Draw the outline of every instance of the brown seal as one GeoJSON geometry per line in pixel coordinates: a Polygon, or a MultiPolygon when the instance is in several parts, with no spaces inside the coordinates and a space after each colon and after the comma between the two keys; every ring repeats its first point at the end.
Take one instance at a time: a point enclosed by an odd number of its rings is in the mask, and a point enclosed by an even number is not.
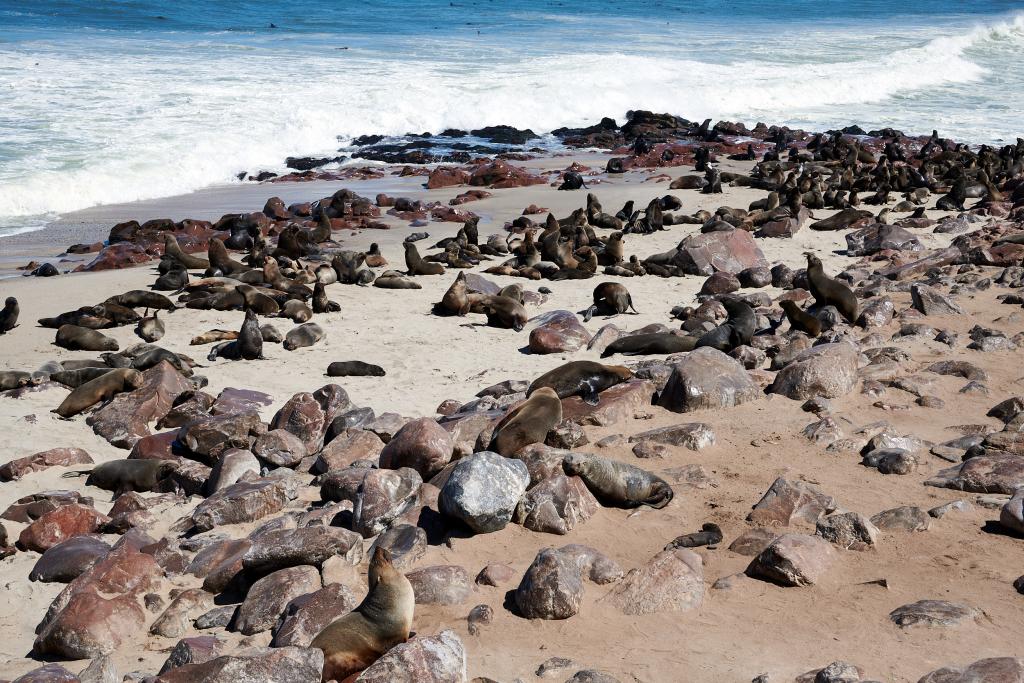
{"type": "Polygon", "coordinates": [[[512,299],[501,296],[491,296],[481,302],[481,308],[487,317],[487,324],[493,327],[512,329],[518,332],[524,329],[528,316],[523,305],[512,299]]]}
{"type": "Polygon", "coordinates": [[[372,243],[365,255],[365,262],[367,266],[371,268],[386,267],[388,263],[381,253],[377,243],[372,243]]]}
{"type": "Polygon", "coordinates": [[[280,316],[291,319],[294,323],[303,323],[309,321],[312,317],[313,313],[310,307],[303,301],[296,299],[291,299],[286,302],[280,311],[280,316]]]}
{"type": "Polygon", "coordinates": [[[666,333],[646,333],[626,336],[616,340],[609,344],[601,354],[602,358],[619,353],[626,355],[640,355],[671,354],[692,351],[697,340],[695,337],[666,333]]]}
{"type": "Polygon", "coordinates": [[[82,412],[102,401],[108,400],[119,393],[136,389],[142,385],[143,381],[142,373],[134,369],[113,369],[75,388],[53,412],[64,418],[69,418],[82,412]]]}
{"type": "Polygon", "coordinates": [[[420,255],[417,248],[413,242],[405,242],[405,257],[407,268],[409,275],[435,275],[444,274],[445,269],[441,264],[428,262],[424,261],[420,255]]]}
{"type": "Polygon", "coordinates": [[[212,361],[219,357],[235,360],[241,359],[248,360],[263,359],[262,347],[263,343],[263,335],[255,313],[251,310],[247,310],[240,330],[235,340],[224,342],[212,348],[208,356],[208,360],[212,361]]]}
{"type": "Polygon", "coordinates": [[[176,308],[175,304],[166,296],[160,293],[143,290],[131,290],[122,294],[113,296],[107,299],[106,304],[113,303],[124,307],[133,308],[141,307],[158,310],[163,310],[174,311],[176,308]]]}
{"type": "Polygon", "coordinates": [[[411,582],[392,564],[390,552],[377,546],[370,561],[368,575],[368,593],[358,607],[330,624],[313,639],[310,647],[321,649],[324,653],[323,681],[342,681],[369,666],[392,647],[407,640],[412,626],[415,604],[415,598],[411,582]]]}
{"type": "Polygon", "coordinates": [[[817,318],[801,309],[795,301],[789,300],[782,300],[780,304],[790,324],[791,329],[803,332],[813,337],[820,336],[822,329],[821,323],[817,318]]]}
{"type": "Polygon", "coordinates": [[[602,282],[593,290],[593,303],[584,314],[584,320],[589,321],[595,313],[608,316],[626,313],[631,309],[634,314],[638,313],[633,304],[630,293],[624,285],[614,282],[602,282]]]}
{"type": "Polygon", "coordinates": [[[244,272],[249,268],[241,263],[230,258],[225,247],[224,242],[217,238],[212,238],[209,243],[208,252],[210,267],[221,272],[224,275],[228,276],[244,272]]]}
{"type": "Polygon", "coordinates": [[[0,334],[4,334],[16,327],[20,309],[16,297],[6,297],[4,308],[0,312],[0,334]]]}
{"type": "Polygon", "coordinates": [[[85,484],[114,492],[116,497],[128,491],[146,492],[156,490],[162,482],[176,472],[177,463],[173,460],[141,459],[126,459],[112,461],[98,465],[91,470],[65,472],[62,477],[69,478],[88,474],[85,484]]]}
{"type": "Polygon", "coordinates": [[[465,316],[470,310],[469,292],[464,272],[459,272],[458,276],[443,296],[441,301],[436,305],[435,310],[442,313],[452,314],[460,316],[465,316]]]}
{"type": "Polygon", "coordinates": [[[165,255],[181,265],[186,269],[205,270],[209,268],[210,264],[209,260],[185,253],[181,248],[176,238],[169,232],[164,232],[165,250],[165,255]]]}
{"type": "Polygon", "coordinates": [[[549,387],[540,387],[535,391],[522,403],[508,411],[495,427],[492,433],[489,449],[509,458],[523,447],[533,443],[544,442],[547,435],[562,419],[562,404],[555,390],[549,387]]]}
{"type": "Polygon", "coordinates": [[[265,316],[275,316],[279,314],[281,309],[277,301],[267,293],[253,286],[243,284],[236,287],[236,292],[241,295],[243,302],[243,308],[246,310],[251,310],[257,314],[265,316]]]}
{"type": "Polygon", "coordinates": [[[7,370],[5,371],[0,371],[0,391],[6,391],[32,385],[37,384],[30,373],[22,371],[13,371],[7,370]]]}
{"type": "Polygon", "coordinates": [[[204,345],[209,343],[234,340],[238,338],[238,332],[219,329],[212,329],[193,337],[190,342],[190,345],[204,345]]]}
{"type": "Polygon", "coordinates": [[[377,365],[368,363],[361,361],[355,360],[353,361],[339,361],[330,363],[327,369],[327,376],[333,377],[366,376],[380,377],[386,375],[384,369],[377,365]]]}
{"type": "MultiPolygon", "coordinates": [[[[422,289],[421,285],[403,276],[396,271],[390,270],[383,273],[373,281],[373,286],[380,288],[391,289],[422,289]]],[[[363,270],[359,273],[368,273],[371,271],[363,270]]]]}
{"type": "Polygon", "coordinates": [[[299,348],[313,346],[324,338],[325,334],[322,328],[315,323],[304,323],[294,328],[288,332],[283,343],[283,347],[287,350],[291,351],[299,348]]]}
{"type": "Polygon", "coordinates": [[[664,508],[672,499],[674,494],[670,485],[656,475],[631,465],[614,460],[588,455],[574,453],[567,456],[563,462],[563,469],[567,474],[581,477],[587,487],[603,505],[622,507],[636,507],[640,505],[648,505],[655,508],[664,508]]]}
{"type": "Polygon", "coordinates": [[[158,315],[159,311],[154,311],[153,317],[149,317],[147,312],[147,316],[140,320],[137,327],[136,332],[140,338],[147,342],[151,343],[157,341],[163,337],[165,332],[165,327],[163,321],[159,320],[158,315]]]}
{"type": "Polygon", "coordinates": [[[54,343],[58,346],[71,350],[102,351],[117,351],[119,347],[117,341],[97,331],[83,327],[68,324],[62,326],[58,329],[54,343]]]}
{"type": "Polygon", "coordinates": [[[824,273],[822,262],[817,256],[810,252],[804,252],[807,259],[807,276],[810,290],[819,306],[833,305],[851,325],[856,321],[858,313],[858,302],[855,294],[849,287],[840,281],[829,277],[824,273]]]}
{"type": "Polygon", "coordinates": [[[606,365],[592,361],[583,360],[566,363],[538,377],[530,386],[527,392],[527,398],[542,387],[548,387],[554,390],[560,399],[578,395],[588,404],[597,405],[599,401],[599,392],[633,378],[633,373],[627,367],[606,365]]]}
{"type": "Polygon", "coordinates": [[[58,371],[50,373],[50,380],[61,384],[70,389],[74,389],[96,378],[113,371],[115,369],[104,365],[103,367],[86,367],[75,369],[62,369],[58,371]]]}
{"type": "Polygon", "coordinates": [[[318,281],[314,286],[313,296],[311,300],[313,313],[319,313],[338,312],[341,310],[340,306],[337,302],[329,300],[326,294],[325,285],[318,281]]]}

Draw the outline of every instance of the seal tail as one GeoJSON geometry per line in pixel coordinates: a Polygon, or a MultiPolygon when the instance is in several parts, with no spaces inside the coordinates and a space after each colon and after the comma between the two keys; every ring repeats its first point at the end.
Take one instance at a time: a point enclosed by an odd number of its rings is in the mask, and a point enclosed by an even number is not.
{"type": "Polygon", "coordinates": [[[633,311],[633,314],[639,314],[639,312],[635,307],[633,303],[631,295],[629,295],[628,298],[628,305],[629,309],[633,311]]]}

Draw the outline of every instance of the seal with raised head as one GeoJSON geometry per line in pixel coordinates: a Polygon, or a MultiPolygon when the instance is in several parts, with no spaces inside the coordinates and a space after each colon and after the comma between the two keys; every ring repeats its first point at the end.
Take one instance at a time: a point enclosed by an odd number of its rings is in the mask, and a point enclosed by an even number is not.
{"type": "Polygon", "coordinates": [[[161,483],[176,471],[177,463],[173,460],[141,459],[123,459],[100,464],[90,470],[71,471],[64,473],[61,477],[70,478],[88,474],[85,484],[114,492],[116,497],[128,491],[147,492],[157,489],[161,483]]]}
{"type": "Polygon", "coordinates": [[[554,390],[560,399],[579,395],[583,401],[591,405],[597,405],[599,401],[599,393],[604,390],[633,378],[633,373],[627,367],[606,365],[592,361],[580,360],[564,364],[542,375],[533,381],[527,391],[527,398],[542,387],[548,387],[554,390]]]}
{"type": "Polygon", "coordinates": [[[811,252],[804,252],[807,259],[807,277],[810,290],[819,306],[833,305],[851,325],[856,321],[858,313],[858,302],[855,294],[847,285],[836,279],[828,277],[824,272],[821,260],[811,252]]]}
{"type": "Polygon", "coordinates": [[[624,285],[614,282],[602,282],[593,290],[593,303],[584,314],[584,320],[589,321],[595,313],[608,316],[626,313],[631,309],[634,314],[638,313],[633,304],[630,293],[624,285]]]}
{"type": "Polygon", "coordinates": [[[234,340],[219,344],[212,349],[208,356],[208,360],[212,361],[219,357],[236,360],[237,359],[254,360],[263,358],[263,335],[256,314],[251,310],[247,310],[240,330],[234,340]]]}
{"type": "Polygon", "coordinates": [[[54,343],[58,346],[71,350],[100,351],[117,351],[119,347],[117,341],[95,330],[74,325],[66,324],[58,329],[54,343]]]}
{"type": "Polygon", "coordinates": [[[369,666],[392,647],[408,640],[414,615],[415,597],[411,583],[392,563],[390,552],[378,546],[370,560],[368,575],[368,594],[354,610],[331,623],[314,638],[310,646],[324,651],[323,681],[342,681],[369,666]]]}
{"type": "Polygon", "coordinates": [[[413,242],[405,242],[404,244],[407,269],[409,275],[435,275],[444,274],[445,269],[441,264],[424,261],[420,255],[417,248],[413,242]]]}
{"type": "Polygon", "coordinates": [[[144,380],[141,372],[134,369],[113,369],[94,378],[75,388],[53,412],[64,418],[72,417],[103,401],[108,400],[119,393],[131,391],[140,387],[144,380]]]}
{"type": "Polygon", "coordinates": [[[442,299],[435,307],[435,311],[461,316],[465,316],[470,310],[469,290],[466,282],[465,273],[460,271],[455,280],[442,297],[442,299]]]}
{"type": "Polygon", "coordinates": [[[324,338],[325,334],[322,328],[315,323],[304,323],[294,328],[287,333],[282,346],[287,350],[291,351],[299,348],[313,346],[324,338]]]}
{"type": "Polygon", "coordinates": [[[523,447],[533,443],[544,442],[548,433],[562,420],[562,409],[561,402],[555,390],[549,387],[540,387],[522,403],[510,409],[494,428],[488,449],[509,458],[523,447]]]}
{"type": "Polygon", "coordinates": [[[153,317],[148,316],[148,310],[147,315],[140,320],[136,329],[138,336],[147,342],[153,342],[157,341],[163,337],[165,332],[165,326],[158,316],[159,311],[154,311],[153,317]]]}
{"type": "Polygon", "coordinates": [[[186,269],[205,270],[210,267],[210,261],[184,252],[181,248],[176,238],[169,232],[164,232],[165,250],[165,255],[181,265],[186,269]]]}
{"type": "Polygon", "coordinates": [[[754,334],[756,326],[756,316],[752,308],[746,303],[737,299],[728,298],[721,301],[729,316],[724,323],[700,336],[693,347],[698,348],[708,346],[724,352],[728,352],[739,346],[749,345],[754,334]]]}
{"type": "Polygon", "coordinates": [[[230,258],[226,248],[224,242],[217,238],[212,238],[209,243],[208,253],[210,268],[218,271],[224,275],[229,276],[244,272],[249,268],[241,263],[230,258]]]}
{"type": "Polygon", "coordinates": [[[16,327],[20,309],[16,297],[6,297],[4,308],[0,312],[0,334],[4,334],[16,327]]]}
{"type": "Polygon", "coordinates": [[[659,509],[665,507],[672,499],[674,494],[670,485],[659,477],[635,466],[602,457],[572,453],[563,459],[563,468],[566,474],[579,476],[588,488],[603,505],[622,507],[634,507],[645,505],[659,509]]]}
{"type": "Polygon", "coordinates": [[[340,361],[330,363],[327,369],[327,375],[331,377],[366,376],[382,377],[387,373],[380,366],[356,360],[354,361],[340,361]]]}
{"type": "Polygon", "coordinates": [[[801,309],[795,301],[789,300],[784,300],[779,303],[790,324],[790,329],[806,333],[812,337],[820,336],[822,329],[821,323],[817,318],[801,309]]]}
{"type": "Polygon", "coordinates": [[[672,333],[646,333],[629,335],[616,340],[607,346],[601,354],[602,358],[616,354],[631,355],[654,355],[678,353],[692,351],[697,340],[695,337],[680,335],[672,333]]]}

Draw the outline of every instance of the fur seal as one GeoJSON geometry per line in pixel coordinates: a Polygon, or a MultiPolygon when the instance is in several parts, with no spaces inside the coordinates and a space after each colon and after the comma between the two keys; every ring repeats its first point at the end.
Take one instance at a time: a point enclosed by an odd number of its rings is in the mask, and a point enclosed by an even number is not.
{"type": "Polygon", "coordinates": [[[181,248],[176,238],[169,232],[164,233],[165,250],[164,254],[178,263],[186,269],[203,270],[210,268],[210,261],[184,252],[181,248]]]}
{"type": "Polygon", "coordinates": [[[819,306],[833,305],[851,325],[856,321],[858,313],[858,302],[855,294],[847,285],[835,279],[828,277],[824,272],[821,260],[811,252],[804,252],[807,259],[807,276],[810,290],[819,306]]]}
{"type": "Polygon", "coordinates": [[[107,299],[106,304],[112,303],[129,308],[138,308],[142,307],[152,309],[174,311],[176,308],[175,304],[165,295],[154,292],[143,290],[131,290],[122,294],[113,296],[107,299]]]}
{"type": "Polygon", "coordinates": [[[225,276],[229,276],[247,271],[248,267],[241,263],[230,258],[227,252],[224,242],[217,238],[212,238],[209,243],[208,253],[210,268],[218,271],[225,276]]]}
{"type": "Polygon", "coordinates": [[[482,301],[481,308],[487,317],[487,322],[489,326],[509,329],[513,329],[518,332],[524,329],[528,316],[524,307],[518,302],[510,298],[499,296],[492,296],[482,301]]]}
{"type": "Polygon", "coordinates": [[[280,343],[283,341],[284,337],[276,327],[269,323],[260,326],[260,330],[263,341],[269,343],[280,343]]]}
{"type": "Polygon", "coordinates": [[[724,323],[707,332],[696,341],[694,348],[708,346],[727,353],[738,346],[749,345],[756,329],[756,316],[752,308],[744,302],[739,300],[730,298],[722,301],[729,317],[724,323]]]}
{"type": "Polygon", "coordinates": [[[601,354],[602,358],[619,353],[626,355],[642,355],[669,354],[692,351],[697,340],[695,337],[679,335],[671,333],[647,333],[625,336],[610,343],[601,354]]]}
{"type": "Polygon", "coordinates": [[[371,557],[368,573],[368,593],[357,608],[326,626],[313,640],[310,647],[321,649],[324,653],[323,681],[341,681],[366,668],[392,647],[408,640],[414,615],[415,597],[411,583],[392,563],[390,552],[378,546],[371,557]]]}
{"type": "Polygon", "coordinates": [[[365,254],[365,264],[371,268],[386,267],[388,263],[381,253],[377,243],[371,243],[369,250],[365,254]]]}
{"type": "Polygon", "coordinates": [[[283,317],[291,319],[294,323],[304,323],[308,321],[312,318],[313,313],[310,307],[304,302],[297,299],[292,299],[287,301],[281,309],[279,315],[283,317]]]}
{"type": "Polygon", "coordinates": [[[275,299],[266,293],[251,285],[242,284],[237,286],[235,291],[242,296],[244,302],[243,308],[247,310],[251,310],[257,314],[265,316],[275,316],[280,313],[281,307],[275,299]]]}
{"type": "Polygon", "coordinates": [[[125,459],[112,461],[98,465],[91,470],[70,471],[63,474],[62,478],[71,478],[88,474],[85,484],[114,492],[116,497],[128,491],[147,492],[157,489],[162,481],[174,473],[177,465],[175,460],[140,459],[125,459]]]}
{"type": "Polygon", "coordinates": [[[71,350],[102,351],[117,351],[119,347],[117,341],[104,335],[98,331],[74,325],[66,324],[58,329],[54,343],[58,346],[71,350]]]}
{"type": "Polygon", "coordinates": [[[435,263],[425,262],[422,258],[413,242],[404,242],[406,264],[409,275],[435,275],[444,274],[445,269],[441,264],[435,263]]]}
{"type": "Polygon", "coordinates": [[[356,360],[357,361],[345,361],[333,362],[328,366],[326,374],[331,377],[366,376],[371,376],[378,377],[385,376],[385,371],[380,366],[356,360]]]}
{"type": "Polygon", "coordinates": [[[803,332],[813,337],[820,336],[822,329],[821,323],[817,318],[801,309],[795,301],[789,300],[784,300],[779,303],[790,324],[791,329],[803,332]]]}
{"type": "Polygon", "coordinates": [[[20,309],[16,297],[6,297],[4,308],[0,312],[0,334],[4,334],[16,327],[20,309]]]}
{"type": "Polygon", "coordinates": [[[634,313],[638,313],[633,304],[630,293],[624,285],[613,282],[603,282],[596,287],[593,292],[593,303],[587,310],[584,316],[584,321],[589,321],[596,312],[602,315],[615,315],[625,313],[631,309],[634,313]]]}
{"type": "Polygon", "coordinates": [[[192,338],[189,345],[203,345],[216,342],[225,341],[231,341],[237,339],[239,332],[219,329],[213,329],[202,333],[192,338]]]}
{"type": "Polygon", "coordinates": [[[288,332],[283,343],[283,347],[287,350],[291,351],[299,348],[313,346],[324,338],[325,334],[322,328],[315,323],[304,323],[294,328],[288,332]]]}
{"type": "Polygon", "coordinates": [[[90,381],[115,370],[105,365],[104,367],[88,367],[71,370],[67,369],[63,369],[59,371],[50,373],[51,380],[71,389],[75,389],[90,381]]]}
{"type": "Polygon", "coordinates": [[[157,341],[163,337],[165,332],[164,322],[158,319],[158,311],[154,311],[153,317],[145,317],[140,320],[136,330],[137,335],[147,342],[153,342],[157,341]]]}
{"type": "Polygon", "coordinates": [[[113,369],[75,388],[53,412],[64,418],[69,418],[80,413],[98,403],[108,400],[119,393],[136,389],[141,386],[144,380],[141,372],[133,369],[113,369]]]}
{"type": "Polygon", "coordinates": [[[336,302],[329,300],[326,294],[325,285],[321,282],[317,281],[314,287],[314,292],[311,301],[313,313],[318,313],[339,312],[341,309],[340,305],[336,302]]]}
{"type": "Polygon", "coordinates": [[[581,477],[587,487],[603,505],[629,508],[645,505],[660,509],[666,506],[673,498],[674,494],[670,485],[656,475],[631,465],[610,459],[574,453],[566,456],[563,462],[563,468],[566,474],[581,477]]]}
{"type": "Polygon", "coordinates": [[[606,365],[592,361],[583,360],[566,363],[542,375],[533,381],[527,392],[527,398],[542,387],[548,387],[554,390],[560,399],[576,395],[580,396],[583,401],[591,405],[598,405],[600,392],[635,377],[627,367],[606,365]]]}
{"type": "Polygon", "coordinates": [[[562,409],[561,402],[555,390],[547,386],[536,389],[524,402],[509,410],[494,428],[488,449],[510,458],[524,446],[544,441],[547,435],[562,419],[562,409]]]}
{"type": "MultiPolygon", "coordinates": [[[[385,273],[373,280],[373,286],[380,288],[391,289],[423,289],[420,284],[408,279],[395,271],[385,271],[385,273]]],[[[360,273],[368,273],[371,271],[361,270],[360,273]]],[[[434,266],[439,264],[430,264],[434,266]]]]}
{"type": "Polygon", "coordinates": [[[214,347],[208,355],[208,360],[214,360],[218,357],[233,359],[255,360],[262,359],[263,336],[255,313],[251,310],[247,310],[240,330],[235,340],[225,342],[214,347]]]}
{"type": "Polygon", "coordinates": [[[442,297],[442,300],[436,305],[435,310],[446,313],[461,316],[465,316],[470,310],[469,292],[464,272],[460,272],[455,280],[442,297]]]}
{"type": "Polygon", "coordinates": [[[0,371],[0,391],[6,391],[23,387],[36,383],[31,374],[27,372],[19,371],[0,371]]]}

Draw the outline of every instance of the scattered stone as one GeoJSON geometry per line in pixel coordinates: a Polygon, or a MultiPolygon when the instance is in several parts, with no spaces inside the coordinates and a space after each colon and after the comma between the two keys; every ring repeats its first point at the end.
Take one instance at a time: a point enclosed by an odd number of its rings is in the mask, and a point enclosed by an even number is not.
{"type": "Polygon", "coordinates": [[[827,495],[815,486],[801,482],[790,482],[783,478],[777,478],[769,489],[748,515],[746,519],[754,524],[788,526],[797,518],[814,524],[822,516],[835,510],[837,506],[835,499],[827,495]]]}
{"type": "Polygon", "coordinates": [[[917,602],[898,607],[889,614],[891,620],[898,626],[904,628],[922,625],[934,627],[949,627],[958,625],[967,619],[972,619],[978,617],[978,611],[966,605],[962,604],[939,600],[922,600],[917,602]]]}
{"type": "Polygon", "coordinates": [[[477,533],[489,533],[503,529],[511,519],[518,503],[530,482],[530,477],[526,465],[521,461],[503,457],[495,453],[484,451],[460,460],[455,464],[441,490],[439,498],[439,508],[442,513],[460,520],[477,533]]]}
{"type": "Polygon", "coordinates": [[[835,560],[835,552],[830,544],[819,537],[800,534],[785,534],[774,541],[751,562],[747,569],[747,574],[755,578],[760,578],[785,586],[803,586],[816,584],[835,560]]]}
{"type": "Polygon", "coordinates": [[[464,683],[468,679],[466,671],[467,665],[465,649],[459,637],[452,630],[445,630],[434,636],[415,636],[408,641],[394,646],[358,676],[358,683],[464,683]]]}
{"type": "Polygon", "coordinates": [[[673,446],[682,447],[698,452],[715,444],[715,434],[711,426],[704,423],[682,423],[676,425],[650,430],[629,437],[628,442],[633,443],[651,442],[673,446]]]}
{"type": "Polygon", "coordinates": [[[930,520],[925,511],[918,507],[912,506],[903,506],[880,512],[870,518],[872,523],[878,528],[885,531],[906,531],[910,532],[925,531],[930,527],[930,520]]]}
{"type": "Polygon", "coordinates": [[[702,603],[704,594],[704,581],[703,563],[699,554],[687,549],[679,548],[660,552],[645,565],[630,571],[609,596],[610,601],[626,614],[635,615],[662,612],[680,612],[699,608],[702,603]]]}
{"type": "Polygon", "coordinates": [[[251,635],[271,629],[284,611],[289,602],[301,595],[319,590],[321,586],[320,574],[314,567],[304,565],[279,570],[270,574],[255,582],[249,590],[235,617],[234,628],[245,635],[251,635]]]}
{"type": "Polygon", "coordinates": [[[463,567],[455,565],[443,565],[423,568],[405,574],[413,587],[416,604],[428,604],[451,605],[463,604],[469,597],[472,591],[469,575],[463,567]]]}
{"type": "Polygon", "coordinates": [[[877,545],[878,528],[862,514],[854,512],[832,514],[818,520],[815,534],[844,549],[861,551],[877,545]]]}

